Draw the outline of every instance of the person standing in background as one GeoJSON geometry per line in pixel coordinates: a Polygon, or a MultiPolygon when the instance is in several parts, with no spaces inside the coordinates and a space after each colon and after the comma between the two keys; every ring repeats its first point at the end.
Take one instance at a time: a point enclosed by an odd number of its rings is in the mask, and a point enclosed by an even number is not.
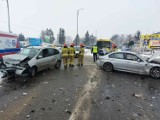
{"type": "Polygon", "coordinates": [[[68,60],[69,54],[69,50],[66,43],[65,45],[64,43],[64,47],[62,49],[62,54],[64,67],[66,69],[68,65],[68,60]]]}
{"type": "Polygon", "coordinates": [[[93,61],[96,62],[97,61],[97,57],[98,49],[97,45],[94,45],[92,48],[91,52],[93,55],[93,61]]]}
{"type": "Polygon", "coordinates": [[[85,52],[84,48],[84,44],[80,44],[80,49],[79,53],[78,62],[77,66],[81,66],[79,65],[83,66],[84,62],[84,52],[85,52]]]}
{"type": "Polygon", "coordinates": [[[75,51],[74,45],[73,42],[70,46],[69,51],[69,66],[74,67],[74,63],[75,51]]]}

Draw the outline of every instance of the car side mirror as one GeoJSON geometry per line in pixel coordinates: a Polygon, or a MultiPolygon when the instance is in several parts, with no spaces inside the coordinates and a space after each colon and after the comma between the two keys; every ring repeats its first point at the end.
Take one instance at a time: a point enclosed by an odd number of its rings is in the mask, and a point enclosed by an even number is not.
{"type": "Polygon", "coordinates": [[[42,55],[38,55],[37,58],[38,59],[40,59],[44,57],[42,55]]]}
{"type": "Polygon", "coordinates": [[[136,61],[141,62],[141,60],[139,59],[136,61]]]}

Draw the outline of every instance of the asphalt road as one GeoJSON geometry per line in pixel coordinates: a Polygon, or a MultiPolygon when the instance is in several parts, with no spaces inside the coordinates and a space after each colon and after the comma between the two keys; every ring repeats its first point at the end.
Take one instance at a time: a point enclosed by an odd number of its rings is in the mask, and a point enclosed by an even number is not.
{"type": "Polygon", "coordinates": [[[102,70],[98,69],[90,56],[85,56],[85,64],[83,67],[79,67],[69,68],[65,70],[63,67],[59,70],[54,69],[48,70],[43,71],[37,74],[36,77],[29,80],[28,78],[16,78],[9,81],[5,80],[0,86],[0,120],[29,120],[27,119],[36,120],[101,120],[160,120],[160,92],[160,81],[152,79],[147,76],[133,74],[121,72],[116,72],[108,73],[102,70]]]}

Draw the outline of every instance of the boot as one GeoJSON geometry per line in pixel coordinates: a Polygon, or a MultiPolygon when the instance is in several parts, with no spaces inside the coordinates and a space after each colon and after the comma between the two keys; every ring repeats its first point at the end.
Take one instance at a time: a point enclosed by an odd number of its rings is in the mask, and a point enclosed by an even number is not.
{"type": "Polygon", "coordinates": [[[80,65],[83,66],[83,64],[80,65]]]}
{"type": "Polygon", "coordinates": [[[74,65],[71,66],[74,67],[74,65]]]}
{"type": "Polygon", "coordinates": [[[80,64],[77,64],[77,66],[80,66],[80,64]]]}

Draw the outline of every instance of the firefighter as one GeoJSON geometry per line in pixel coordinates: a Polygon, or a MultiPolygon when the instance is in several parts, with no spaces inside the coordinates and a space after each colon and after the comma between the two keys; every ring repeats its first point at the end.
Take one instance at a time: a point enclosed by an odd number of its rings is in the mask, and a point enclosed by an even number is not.
{"type": "Polygon", "coordinates": [[[92,47],[91,53],[93,53],[93,59],[95,63],[97,60],[98,47],[95,45],[92,47]]]}
{"type": "Polygon", "coordinates": [[[74,45],[73,42],[70,46],[69,51],[69,66],[74,67],[74,63],[75,51],[74,45]]]}
{"type": "Polygon", "coordinates": [[[118,45],[114,44],[112,46],[112,52],[114,52],[118,51],[117,46],[118,45]]]}
{"type": "Polygon", "coordinates": [[[69,51],[67,45],[68,44],[64,44],[64,47],[62,49],[62,54],[63,60],[64,68],[67,68],[68,64],[69,51]]]}
{"type": "Polygon", "coordinates": [[[79,65],[83,66],[84,62],[84,52],[85,52],[84,48],[84,44],[80,44],[80,49],[78,57],[78,62],[77,66],[81,66],[79,65]]]}

